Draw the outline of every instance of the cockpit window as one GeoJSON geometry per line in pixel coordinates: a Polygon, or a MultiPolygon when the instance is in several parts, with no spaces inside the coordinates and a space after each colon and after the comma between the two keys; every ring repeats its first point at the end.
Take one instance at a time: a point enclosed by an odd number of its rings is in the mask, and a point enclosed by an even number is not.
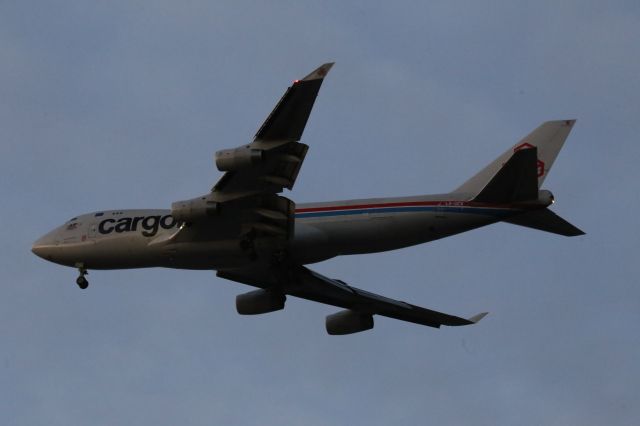
{"type": "Polygon", "coordinates": [[[71,219],[67,222],[72,222],[77,220],[77,217],[75,217],[71,219]]]}

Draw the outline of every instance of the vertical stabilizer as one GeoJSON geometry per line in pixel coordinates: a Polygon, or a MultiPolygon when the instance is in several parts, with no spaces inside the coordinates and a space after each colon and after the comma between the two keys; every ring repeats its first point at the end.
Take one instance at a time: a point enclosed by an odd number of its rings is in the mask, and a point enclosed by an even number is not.
{"type": "Polygon", "coordinates": [[[484,187],[481,192],[474,197],[474,201],[494,203],[513,203],[537,200],[539,195],[537,172],[537,147],[517,150],[484,187]]]}
{"type": "Polygon", "coordinates": [[[460,186],[453,192],[469,194],[473,196],[480,194],[514,155],[515,152],[532,148],[537,148],[536,171],[538,189],[546,177],[576,120],[557,120],[545,122],[505,152],[490,164],[460,186]]]}

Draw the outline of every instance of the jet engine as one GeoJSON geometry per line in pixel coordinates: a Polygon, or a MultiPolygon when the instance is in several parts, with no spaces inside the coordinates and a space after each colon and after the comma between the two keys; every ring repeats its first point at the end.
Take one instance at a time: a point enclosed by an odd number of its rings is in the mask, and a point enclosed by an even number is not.
{"type": "Polygon", "coordinates": [[[260,289],[236,296],[236,308],[238,313],[242,315],[251,315],[262,314],[284,309],[286,298],[284,294],[268,290],[260,289]]]}
{"type": "Polygon", "coordinates": [[[326,329],[329,335],[342,335],[355,333],[372,329],[374,326],[373,316],[369,314],[357,312],[350,310],[344,310],[326,317],[326,329]]]}
{"type": "Polygon", "coordinates": [[[263,159],[263,151],[259,149],[254,149],[247,146],[232,149],[220,150],[215,153],[215,164],[219,171],[235,171],[260,163],[263,159]]]}
{"type": "Polygon", "coordinates": [[[192,199],[172,203],[171,210],[171,214],[176,221],[183,222],[192,223],[204,218],[215,215],[219,212],[219,204],[209,199],[205,196],[192,199]]]}

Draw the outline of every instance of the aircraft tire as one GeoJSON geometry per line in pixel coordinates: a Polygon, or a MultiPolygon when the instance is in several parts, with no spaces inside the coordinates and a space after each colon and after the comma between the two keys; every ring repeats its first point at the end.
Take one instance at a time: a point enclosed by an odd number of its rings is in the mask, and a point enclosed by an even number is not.
{"type": "Polygon", "coordinates": [[[84,276],[81,276],[77,278],[76,282],[80,289],[84,289],[83,290],[87,288],[89,284],[87,280],[84,276]]]}

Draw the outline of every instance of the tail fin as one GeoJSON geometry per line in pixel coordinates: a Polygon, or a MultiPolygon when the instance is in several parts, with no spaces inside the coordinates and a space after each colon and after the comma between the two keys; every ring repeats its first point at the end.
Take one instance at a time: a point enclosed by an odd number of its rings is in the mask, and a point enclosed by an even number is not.
{"type": "Polygon", "coordinates": [[[534,147],[516,151],[474,198],[474,201],[494,203],[514,203],[535,200],[539,198],[538,189],[537,166],[538,149],[534,147]]]}
{"type": "Polygon", "coordinates": [[[466,182],[453,192],[466,195],[473,201],[502,204],[521,203],[536,201],[540,207],[503,219],[504,222],[566,236],[581,236],[585,233],[545,207],[553,202],[553,196],[547,191],[540,192],[539,188],[548,173],[576,120],[546,121],[527,136],[466,182]]]}
{"type": "MultiPolygon", "coordinates": [[[[535,183],[536,198],[538,189],[545,179],[576,120],[558,120],[545,122],[458,188],[453,192],[468,194],[475,200],[479,195],[482,199],[489,195],[493,198],[506,196],[517,197],[513,201],[523,201],[521,198],[532,191],[532,182],[535,183]],[[536,176],[531,176],[531,170],[535,171],[536,176]],[[515,186],[514,181],[521,182],[515,186]],[[535,167],[530,167],[535,161],[535,167]],[[527,154],[518,154],[529,151],[527,154]]],[[[485,201],[500,201],[495,199],[485,201]]],[[[511,201],[507,199],[501,201],[511,201]]]]}

